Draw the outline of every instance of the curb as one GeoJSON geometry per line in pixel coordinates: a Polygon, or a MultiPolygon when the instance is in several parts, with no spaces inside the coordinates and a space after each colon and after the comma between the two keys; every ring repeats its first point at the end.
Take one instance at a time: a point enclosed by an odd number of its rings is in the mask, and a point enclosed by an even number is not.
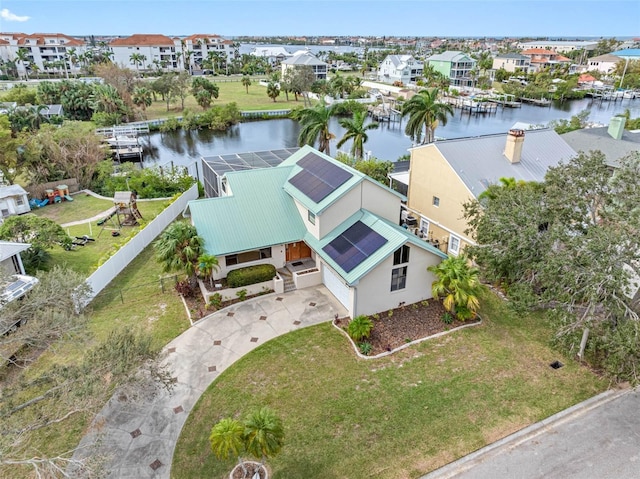
{"type": "Polygon", "coordinates": [[[477,465],[505,451],[510,450],[527,441],[547,432],[553,427],[564,423],[591,410],[601,406],[634,390],[632,389],[615,390],[611,389],[600,394],[568,408],[484,447],[442,467],[420,477],[419,479],[448,479],[467,471],[477,465]]]}

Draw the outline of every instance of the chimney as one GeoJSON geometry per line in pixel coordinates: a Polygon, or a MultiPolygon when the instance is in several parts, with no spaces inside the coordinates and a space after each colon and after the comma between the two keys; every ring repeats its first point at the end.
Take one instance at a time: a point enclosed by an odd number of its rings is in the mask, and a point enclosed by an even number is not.
{"type": "Polygon", "coordinates": [[[626,118],[621,116],[618,116],[611,118],[608,128],[608,134],[613,138],[617,140],[621,139],[624,131],[624,127],[626,122],[626,118]]]}
{"type": "Polygon", "coordinates": [[[524,141],[524,130],[520,129],[510,129],[508,133],[505,147],[504,154],[510,162],[510,163],[515,164],[519,163],[521,159],[523,143],[524,141]]]}

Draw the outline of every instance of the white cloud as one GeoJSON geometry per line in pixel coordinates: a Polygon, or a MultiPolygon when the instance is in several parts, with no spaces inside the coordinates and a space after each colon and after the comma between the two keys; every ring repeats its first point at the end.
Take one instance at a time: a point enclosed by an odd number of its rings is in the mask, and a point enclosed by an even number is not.
{"type": "Polygon", "coordinates": [[[29,20],[31,18],[28,16],[19,16],[11,12],[7,9],[6,8],[1,10],[0,11],[0,18],[7,21],[24,22],[29,20]]]}

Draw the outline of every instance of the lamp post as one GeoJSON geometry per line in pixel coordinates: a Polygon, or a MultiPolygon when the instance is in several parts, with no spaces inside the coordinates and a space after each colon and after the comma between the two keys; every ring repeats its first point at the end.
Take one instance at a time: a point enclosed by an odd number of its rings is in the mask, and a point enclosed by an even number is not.
{"type": "Polygon", "coordinates": [[[626,60],[625,65],[621,79],[620,83],[619,88],[622,89],[622,87],[624,79],[627,69],[629,61],[629,57],[627,57],[626,60]]]}

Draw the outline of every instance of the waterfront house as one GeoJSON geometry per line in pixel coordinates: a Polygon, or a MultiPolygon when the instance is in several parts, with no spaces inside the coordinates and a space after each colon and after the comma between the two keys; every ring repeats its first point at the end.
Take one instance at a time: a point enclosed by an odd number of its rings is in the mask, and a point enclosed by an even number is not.
{"type": "Polygon", "coordinates": [[[446,51],[443,53],[432,56],[427,59],[427,63],[450,80],[450,85],[456,87],[473,87],[473,79],[471,73],[476,67],[477,61],[468,55],[460,51],[446,51]]]}
{"type": "Polygon", "coordinates": [[[588,71],[596,71],[604,73],[612,73],[616,66],[622,59],[615,55],[609,53],[607,54],[601,55],[588,59],[588,71]]]}
{"type": "Polygon", "coordinates": [[[439,263],[446,255],[399,225],[403,196],[363,174],[308,146],[304,146],[275,167],[229,172],[223,176],[222,197],[191,201],[185,211],[205,242],[205,250],[218,258],[219,270],[214,273],[214,279],[226,277],[229,271],[246,266],[268,263],[277,267],[279,278],[289,278],[290,286],[297,289],[323,283],[349,312],[351,316],[376,313],[397,307],[400,303],[411,304],[431,297],[430,286],[435,277],[426,268],[439,263]]]}
{"type": "Polygon", "coordinates": [[[577,154],[554,130],[546,129],[528,131],[513,129],[507,133],[439,141],[410,149],[410,163],[407,214],[415,219],[417,233],[452,255],[460,254],[465,245],[474,244],[473,238],[465,234],[467,224],[463,217],[463,203],[476,198],[492,184],[498,183],[501,177],[527,181],[543,181],[547,169],[569,159],[577,154]]]}
{"type": "Polygon", "coordinates": [[[496,56],[493,60],[493,64],[492,68],[495,70],[502,69],[513,74],[516,70],[520,70],[524,73],[528,73],[530,68],[530,58],[524,55],[517,53],[507,53],[496,56]]]}
{"type": "Polygon", "coordinates": [[[307,66],[312,68],[316,80],[325,80],[327,77],[328,64],[314,56],[313,54],[307,51],[300,51],[295,53],[292,57],[286,59],[281,62],[281,69],[283,78],[288,69],[307,66]]]}
{"type": "Polygon", "coordinates": [[[531,72],[537,72],[545,68],[553,68],[567,64],[570,65],[572,61],[568,58],[563,56],[552,50],[540,49],[529,49],[521,51],[522,55],[530,58],[531,72]]]}
{"type": "Polygon", "coordinates": [[[261,46],[263,45],[255,47],[251,52],[250,55],[266,59],[270,65],[278,65],[284,60],[293,56],[292,54],[287,51],[284,47],[276,46],[277,47],[261,46]]]}
{"type": "Polygon", "coordinates": [[[423,75],[423,63],[417,60],[412,55],[389,55],[380,63],[378,70],[378,81],[392,84],[399,81],[403,84],[415,83],[417,79],[423,75]]]}

